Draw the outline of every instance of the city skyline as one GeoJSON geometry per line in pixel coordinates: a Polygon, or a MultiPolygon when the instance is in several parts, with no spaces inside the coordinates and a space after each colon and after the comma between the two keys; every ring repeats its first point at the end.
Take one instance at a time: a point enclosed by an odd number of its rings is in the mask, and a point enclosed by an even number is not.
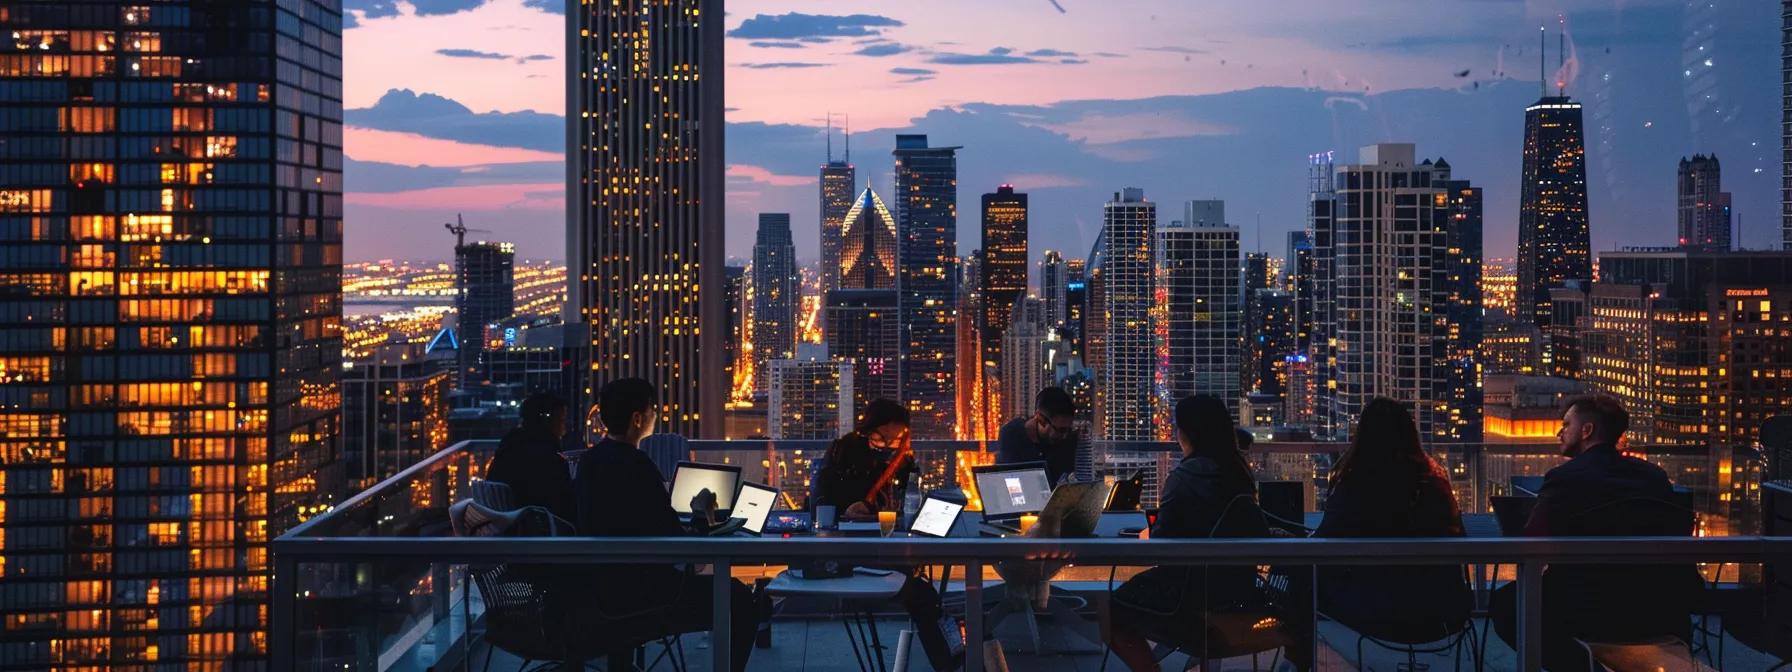
{"type": "MultiPolygon", "coordinates": [[[[1100,204],[1113,189],[1132,183],[1171,200],[1221,197],[1232,203],[1245,251],[1279,252],[1278,239],[1302,221],[1301,156],[1380,142],[1416,142],[1485,179],[1488,254],[1509,257],[1515,244],[1522,118],[1510,113],[1536,100],[1536,28],[1550,28],[1549,69],[1556,69],[1556,15],[1565,14],[1573,77],[1567,93],[1586,103],[1593,249],[1672,244],[1675,233],[1675,162],[1696,152],[1722,155],[1744,242],[1754,247],[1778,238],[1777,116],[1770,76],[1779,50],[1771,6],[1731,5],[1696,14],[1670,3],[1632,2],[1617,10],[1598,3],[1534,3],[1420,8],[1374,27],[1321,6],[1309,11],[1361,35],[1361,45],[1304,25],[1279,28],[1244,10],[1228,8],[1191,25],[1190,10],[1162,3],[1139,6],[1164,26],[1236,27],[1226,45],[1149,26],[1129,48],[1097,45],[1130,17],[1104,16],[1072,3],[1061,16],[1046,6],[999,3],[977,8],[848,6],[830,11],[866,12],[904,25],[841,28],[877,33],[794,48],[755,47],[753,37],[727,38],[729,255],[746,257],[757,211],[792,212],[799,260],[817,258],[816,169],[826,161],[826,112],[851,113],[859,184],[889,195],[890,171],[884,161],[865,161],[890,150],[896,133],[926,132],[940,144],[963,144],[960,200],[1011,182],[1053,217],[1034,222],[1033,249],[1088,249],[1100,224],[1100,204]],[[926,11],[955,17],[999,15],[1010,29],[966,38],[926,11]],[[761,89],[830,94],[826,102],[767,100],[761,89]],[[884,58],[854,54],[876,38],[912,48],[884,58]],[[1047,49],[1077,53],[1081,64],[1045,63],[1027,53],[1047,49]],[[904,84],[890,69],[934,70],[931,80],[904,84]],[[770,63],[822,63],[821,67],[755,67],[770,63]],[[988,49],[1015,49],[1010,59],[989,58],[988,49]],[[1263,56],[1264,46],[1290,47],[1285,55],[1263,56]],[[1711,26],[1683,41],[1694,21],[1711,26]],[[1009,80],[1032,85],[1023,96],[1009,80]]],[[[516,42],[563,20],[509,0],[494,0],[465,12],[364,17],[345,39],[353,54],[348,100],[349,260],[394,257],[407,230],[438,226],[457,208],[504,227],[523,258],[553,257],[559,190],[545,186],[559,170],[560,120],[552,96],[528,93],[553,72],[555,40],[539,34],[528,48],[516,42]],[[432,30],[468,49],[549,58],[527,62],[442,56],[442,43],[398,35],[404,28],[432,30]],[[399,76],[376,57],[382,53],[418,65],[399,76]],[[455,78],[429,76],[451,67],[455,78]]],[[[729,32],[754,19],[822,9],[759,3],[730,6],[729,32]]],[[[960,255],[976,248],[975,236],[960,236],[960,255]]],[[[838,158],[841,119],[834,122],[838,158]]]]}

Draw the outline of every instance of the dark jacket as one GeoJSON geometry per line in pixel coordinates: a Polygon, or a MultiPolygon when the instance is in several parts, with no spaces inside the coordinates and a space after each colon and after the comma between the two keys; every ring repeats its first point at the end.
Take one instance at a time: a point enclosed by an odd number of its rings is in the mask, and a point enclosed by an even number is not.
{"type": "MultiPolygon", "coordinates": [[[[889,452],[872,448],[864,435],[854,432],[838,438],[828,450],[824,462],[816,477],[817,504],[835,505],[842,516],[848,506],[866,499],[878,478],[888,466],[889,452]]],[[[894,510],[894,488],[888,486],[870,498],[873,510],[894,510]]],[[[906,473],[899,473],[891,482],[898,487],[905,482],[906,473]]]]}
{"type": "MultiPolygon", "coordinates": [[[[1150,536],[1154,538],[1233,538],[1269,536],[1268,526],[1255,500],[1255,483],[1248,473],[1232,473],[1206,457],[1184,458],[1165,479],[1160,497],[1160,508],[1150,536]]],[[[1243,604],[1258,604],[1262,594],[1256,587],[1256,568],[1248,566],[1165,566],[1148,570],[1134,577],[1116,591],[1113,599],[1127,607],[1161,615],[1186,615],[1243,604]]]]}
{"type": "MultiPolygon", "coordinates": [[[[1694,525],[1692,513],[1675,503],[1671,482],[1663,470],[1647,461],[1620,454],[1612,445],[1603,445],[1590,448],[1547,473],[1532,515],[1525,529],[1529,536],[1690,536],[1694,525]]],[[[1663,635],[1688,636],[1688,615],[1703,585],[1693,565],[1564,565],[1545,568],[1543,603],[1572,611],[1568,621],[1578,635],[1593,638],[1634,638],[1663,635]]]]}
{"type": "Polygon", "coordinates": [[[1597,507],[1626,499],[1642,497],[1667,500],[1673,497],[1672,483],[1663,470],[1647,461],[1621,454],[1611,445],[1601,445],[1586,449],[1574,458],[1547,472],[1531,516],[1525,527],[1525,536],[1600,536],[1614,534],[1582,518],[1597,507]]]}
{"type": "Polygon", "coordinates": [[[1074,471],[1077,447],[1074,441],[1035,441],[1029,436],[1027,426],[1028,418],[1016,418],[1003,425],[999,430],[997,464],[1011,464],[1029,462],[1045,462],[1048,482],[1056,486],[1062,477],[1074,471]]]}
{"type": "Polygon", "coordinates": [[[550,433],[518,427],[504,437],[486,467],[486,479],[510,486],[516,503],[521,507],[539,506],[570,523],[578,524],[579,517],[569,465],[559,454],[560,441],[550,433]]]}
{"type": "MultiPolygon", "coordinates": [[[[630,445],[607,437],[583,454],[579,460],[576,483],[580,532],[585,535],[626,537],[681,536],[689,533],[671,504],[669,494],[657,469],[644,453],[630,445]]],[[[650,603],[670,601],[680,578],[679,571],[668,565],[614,565],[592,569],[598,574],[595,586],[601,608],[610,613],[625,613],[650,603]]]]}
{"type": "MultiPolygon", "coordinates": [[[[1334,566],[1318,568],[1321,582],[1320,610],[1360,632],[1385,636],[1395,633],[1442,638],[1467,619],[1474,600],[1461,565],[1334,566]]],[[[1334,483],[1328,495],[1323,519],[1314,537],[1462,537],[1465,533],[1459,509],[1447,476],[1439,471],[1431,471],[1404,479],[1387,479],[1405,484],[1391,486],[1386,480],[1345,475],[1334,483]]]]}

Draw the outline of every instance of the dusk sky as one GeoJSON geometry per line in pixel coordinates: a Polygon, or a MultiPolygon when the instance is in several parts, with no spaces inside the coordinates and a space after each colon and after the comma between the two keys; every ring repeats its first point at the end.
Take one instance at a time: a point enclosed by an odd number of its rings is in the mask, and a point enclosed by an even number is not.
{"type": "MultiPolygon", "coordinates": [[[[1221,198],[1249,250],[1283,251],[1286,232],[1304,226],[1307,155],[1336,150],[1339,163],[1354,163],[1358,145],[1413,141],[1422,157],[1449,159],[1456,176],[1484,187],[1487,255],[1509,257],[1515,245],[1523,108],[1539,96],[1538,26],[1548,26],[1548,76],[1585,104],[1593,248],[1672,244],[1676,162],[1696,152],[1719,155],[1747,247],[1778,240],[1779,7],[1763,0],[1437,0],[1285,0],[1271,4],[1174,0],[922,0],[883,2],[739,0],[727,4],[728,253],[749,256],[757,212],[791,212],[799,258],[817,256],[817,168],[826,158],[825,113],[850,114],[858,176],[888,198],[894,133],[927,133],[934,145],[960,145],[959,242],[964,253],[978,247],[978,196],[1005,182],[1031,194],[1032,255],[1051,248],[1084,257],[1100,226],[1102,203],[1123,186],[1142,186],[1167,224],[1190,198],[1221,198]],[[1568,64],[1558,70],[1557,29],[1566,26],[1568,64]]],[[[562,0],[346,0],[345,60],[348,259],[447,259],[452,245],[441,224],[461,212],[482,238],[511,240],[528,259],[563,258],[563,36],[562,0]]]]}

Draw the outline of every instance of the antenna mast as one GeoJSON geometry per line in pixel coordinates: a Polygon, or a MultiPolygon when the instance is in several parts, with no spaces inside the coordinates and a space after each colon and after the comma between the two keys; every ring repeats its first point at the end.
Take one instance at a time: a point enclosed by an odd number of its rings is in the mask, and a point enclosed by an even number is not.
{"type": "Polygon", "coordinates": [[[827,114],[826,137],[827,159],[828,163],[832,163],[832,145],[831,147],[832,131],[831,123],[832,117],[832,113],[830,110],[827,114]]]}
{"type": "Polygon", "coordinates": [[[1539,45],[1540,49],[1539,54],[1540,95],[1547,98],[1547,87],[1548,77],[1546,71],[1546,27],[1539,25],[1539,45]]]}
{"type": "Polygon", "coordinates": [[[1562,78],[1558,80],[1558,94],[1565,97],[1566,72],[1565,71],[1565,18],[1559,18],[1558,47],[1558,73],[1562,78]]]}
{"type": "Polygon", "coordinates": [[[844,133],[845,151],[844,162],[850,164],[850,115],[843,112],[844,120],[844,133]]]}

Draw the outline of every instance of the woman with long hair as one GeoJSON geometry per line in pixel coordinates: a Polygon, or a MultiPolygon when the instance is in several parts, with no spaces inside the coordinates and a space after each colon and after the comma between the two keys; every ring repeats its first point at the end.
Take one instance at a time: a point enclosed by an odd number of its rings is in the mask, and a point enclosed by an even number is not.
{"type": "MultiPolygon", "coordinates": [[[[1164,480],[1157,518],[1149,534],[1154,538],[1268,537],[1269,531],[1255,498],[1256,488],[1250,466],[1239,449],[1239,437],[1227,406],[1215,396],[1199,395],[1181,400],[1175,409],[1176,435],[1183,458],[1164,480]]],[[[1113,593],[1109,645],[1117,656],[1134,672],[1159,670],[1149,642],[1171,643],[1197,651],[1203,644],[1206,614],[1213,609],[1237,605],[1258,605],[1261,601],[1253,567],[1231,566],[1199,567],[1164,567],[1153,568],[1134,577],[1113,593]]]]}

